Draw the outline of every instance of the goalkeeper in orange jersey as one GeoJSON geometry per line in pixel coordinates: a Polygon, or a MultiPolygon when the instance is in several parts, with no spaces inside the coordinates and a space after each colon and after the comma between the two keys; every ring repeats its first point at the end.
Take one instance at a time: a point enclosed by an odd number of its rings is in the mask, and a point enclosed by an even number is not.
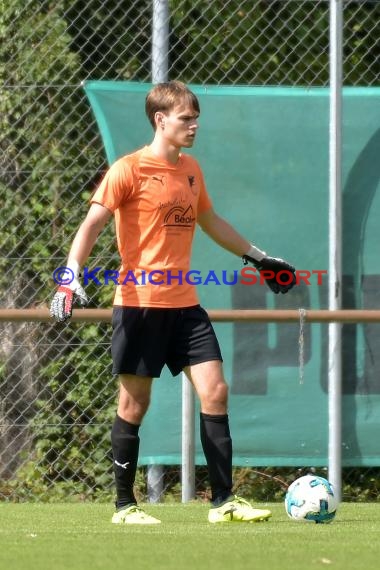
{"type": "Polygon", "coordinates": [[[119,159],[110,167],[91,200],[91,206],[75,237],[68,257],[67,268],[73,278],[69,285],[59,287],[52,300],[51,315],[60,322],[70,318],[74,300],[86,305],[86,294],[80,283],[80,271],[90,254],[100,232],[110,218],[114,216],[121,263],[114,301],[112,347],[113,373],[118,376],[120,385],[118,407],[111,434],[117,497],[112,522],[118,524],[156,524],[160,521],[146,513],[137,503],[133,490],[139,451],[139,428],[149,407],[153,378],[159,377],[165,363],[174,376],[184,371],[200,399],[200,436],[208,467],[212,495],[208,516],[209,523],[264,521],[271,516],[270,510],[253,508],[247,501],[232,494],[232,445],[228,415],[228,388],[223,372],[221,351],[213,327],[205,310],[200,306],[195,287],[186,281],[173,279],[158,286],[150,280],[142,283],[142,276],[154,271],[186,274],[189,270],[191,250],[196,224],[217,244],[267,273],[266,283],[276,293],[286,293],[295,283],[295,269],[285,261],[270,257],[248,241],[214,211],[199,164],[192,156],[182,152],[181,148],[191,148],[196,138],[200,109],[197,96],[181,82],[172,81],[155,85],[146,96],[146,114],[155,132],[151,144],[119,159]],[[275,276],[281,271],[288,271],[292,277],[285,286],[275,276]],[[126,278],[133,273],[135,279],[126,278]]]}

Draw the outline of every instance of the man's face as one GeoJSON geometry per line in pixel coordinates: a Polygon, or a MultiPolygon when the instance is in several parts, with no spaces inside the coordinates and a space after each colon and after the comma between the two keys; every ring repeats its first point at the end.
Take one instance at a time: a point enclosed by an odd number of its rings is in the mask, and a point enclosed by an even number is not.
{"type": "Polygon", "coordinates": [[[194,107],[185,104],[175,106],[168,114],[162,114],[162,123],[159,123],[158,128],[162,130],[162,134],[169,144],[170,144],[177,148],[183,147],[188,148],[192,147],[195,139],[196,132],[198,128],[198,121],[199,113],[192,108],[194,107]]]}

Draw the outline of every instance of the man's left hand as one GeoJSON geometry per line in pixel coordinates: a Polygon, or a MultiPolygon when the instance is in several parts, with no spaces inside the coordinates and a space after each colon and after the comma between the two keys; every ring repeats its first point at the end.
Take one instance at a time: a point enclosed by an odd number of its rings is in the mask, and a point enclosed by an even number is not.
{"type": "Polygon", "coordinates": [[[276,294],[281,293],[286,294],[296,283],[295,267],[291,265],[287,262],[280,258],[275,258],[267,256],[264,257],[259,261],[247,255],[243,255],[242,258],[245,265],[250,263],[259,270],[261,275],[265,280],[269,288],[276,294]]]}

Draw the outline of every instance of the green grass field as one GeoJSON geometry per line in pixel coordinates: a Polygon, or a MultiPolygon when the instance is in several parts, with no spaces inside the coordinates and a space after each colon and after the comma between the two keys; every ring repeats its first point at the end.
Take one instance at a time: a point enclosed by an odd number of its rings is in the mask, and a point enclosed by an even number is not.
{"type": "Polygon", "coordinates": [[[162,524],[155,526],[117,526],[111,524],[112,506],[101,504],[17,504],[1,503],[0,508],[0,570],[125,570],[138,569],[173,570],[218,570],[225,569],[302,570],[327,567],[345,570],[374,570],[380,568],[380,504],[341,504],[336,520],[328,526],[293,522],[286,515],[283,505],[278,503],[270,505],[274,517],[267,523],[211,525],[207,522],[207,504],[178,504],[146,505],[146,511],[162,519],[162,524]]]}

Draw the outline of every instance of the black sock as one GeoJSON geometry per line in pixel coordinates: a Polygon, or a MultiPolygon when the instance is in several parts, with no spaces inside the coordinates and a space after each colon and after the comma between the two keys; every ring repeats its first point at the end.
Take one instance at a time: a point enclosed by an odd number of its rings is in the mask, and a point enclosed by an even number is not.
{"type": "Polygon", "coordinates": [[[222,503],[231,495],[232,487],[232,442],[229,428],[228,415],[212,415],[200,413],[200,436],[203,449],[208,467],[210,484],[212,493],[211,501],[216,506],[222,503]]]}
{"type": "Polygon", "coordinates": [[[129,423],[116,415],[111,433],[111,438],[113,457],[113,465],[115,478],[117,498],[116,503],[116,508],[121,508],[131,504],[137,503],[133,490],[137,466],[139,447],[139,439],[138,432],[140,426],[129,423]]]}

